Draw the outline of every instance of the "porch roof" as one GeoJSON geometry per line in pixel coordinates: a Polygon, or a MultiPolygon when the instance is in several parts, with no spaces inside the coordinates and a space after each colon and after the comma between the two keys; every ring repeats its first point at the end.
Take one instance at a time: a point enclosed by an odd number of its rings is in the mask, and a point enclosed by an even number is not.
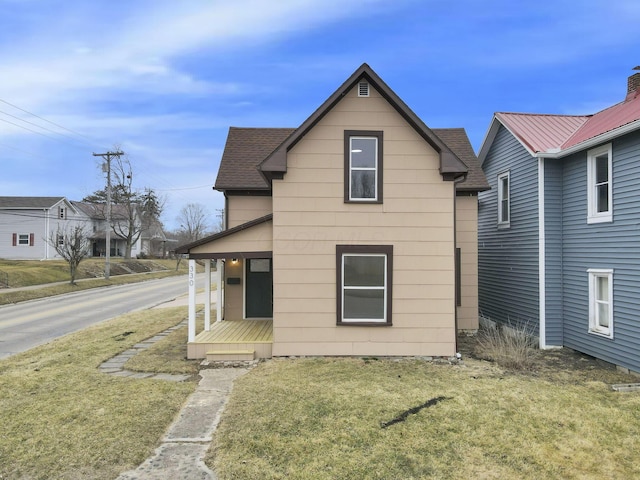
{"type": "Polygon", "coordinates": [[[273,242],[272,213],[204,238],[192,243],[181,246],[176,249],[177,254],[186,254],[192,259],[244,258],[268,258],[272,257],[273,242]]]}

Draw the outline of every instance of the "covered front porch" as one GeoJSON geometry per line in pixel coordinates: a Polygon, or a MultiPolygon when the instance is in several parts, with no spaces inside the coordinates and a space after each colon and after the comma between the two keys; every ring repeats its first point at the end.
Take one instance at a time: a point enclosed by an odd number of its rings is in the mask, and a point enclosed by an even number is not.
{"type": "Polygon", "coordinates": [[[219,360],[228,361],[253,360],[259,358],[271,358],[273,339],[273,317],[271,227],[270,215],[230,229],[177,249],[177,253],[187,254],[189,258],[189,309],[187,357],[191,359],[206,358],[211,361],[219,360]],[[216,259],[217,306],[215,322],[211,318],[211,301],[205,301],[204,328],[202,332],[196,333],[196,260],[205,260],[205,295],[210,300],[212,288],[211,262],[216,259]]]}

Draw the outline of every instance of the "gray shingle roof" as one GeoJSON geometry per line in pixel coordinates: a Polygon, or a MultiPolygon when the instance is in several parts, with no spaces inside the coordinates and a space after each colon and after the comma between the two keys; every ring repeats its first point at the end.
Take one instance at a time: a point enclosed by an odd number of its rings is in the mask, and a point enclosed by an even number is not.
{"type": "Polygon", "coordinates": [[[487,181],[478,159],[474,152],[464,128],[445,128],[443,129],[433,129],[432,131],[467,165],[468,169],[467,178],[456,186],[457,191],[479,191],[488,190],[490,187],[487,181]]]}
{"type": "Polygon", "coordinates": [[[258,164],[277,148],[296,128],[246,128],[230,127],[214,189],[220,190],[267,190],[271,188],[257,169],[258,164]]]}
{"type": "MultiPolygon", "coordinates": [[[[269,190],[269,185],[258,171],[257,166],[296,130],[295,128],[246,128],[230,127],[215,186],[216,190],[269,190]]],[[[449,128],[432,130],[454,153],[461,160],[466,164],[469,170],[465,181],[457,185],[457,191],[482,191],[490,188],[464,129],[460,128],[449,128]]]]}
{"type": "Polygon", "coordinates": [[[65,198],[60,196],[56,197],[31,197],[9,196],[2,196],[0,199],[0,208],[8,209],[13,208],[34,208],[39,209],[50,208],[65,198]]]}

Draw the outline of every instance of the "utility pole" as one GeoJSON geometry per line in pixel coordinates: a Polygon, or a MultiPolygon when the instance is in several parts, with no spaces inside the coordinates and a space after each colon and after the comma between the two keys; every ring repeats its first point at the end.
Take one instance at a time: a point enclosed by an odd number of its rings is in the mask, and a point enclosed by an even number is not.
{"type": "Polygon", "coordinates": [[[108,152],[101,154],[93,153],[93,156],[99,156],[107,160],[102,167],[104,172],[107,174],[107,194],[105,240],[106,247],[105,258],[105,279],[109,281],[110,273],[110,264],[111,222],[111,193],[112,189],[111,184],[111,157],[123,155],[123,151],[118,151],[116,152],[108,152]]]}

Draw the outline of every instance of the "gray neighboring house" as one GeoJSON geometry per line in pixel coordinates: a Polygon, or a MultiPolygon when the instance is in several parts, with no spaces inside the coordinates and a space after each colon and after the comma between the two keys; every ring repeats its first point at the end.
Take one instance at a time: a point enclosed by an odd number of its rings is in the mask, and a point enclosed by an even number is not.
{"type": "Polygon", "coordinates": [[[59,229],[63,231],[82,221],[75,207],[64,197],[32,197],[2,196],[0,200],[0,258],[6,259],[29,260],[42,260],[60,258],[53,247],[45,240],[56,234],[59,229]]]}
{"type": "MultiPolygon", "coordinates": [[[[136,228],[141,229],[140,235],[132,245],[131,254],[132,258],[148,255],[162,257],[165,253],[167,239],[161,222],[153,218],[148,225],[143,225],[140,214],[135,216],[136,228]]],[[[106,216],[104,204],[72,201],[79,213],[86,219],[89,229],[91,244],[91,256],[96,257],[104,256],[106,252],[106,216]]],[[[126,249],[126,239],[118,233],[112,226],[110,238],[111,249],[110,256],[124,256],[126,249]]],[[[112,224],[126,225],[128,221],[128,213],[125,205],[112,205],[112,224]]]]}
{"type": "Polygon", "coordinates": [[[479,301],[481,313],[492,320],[509,324],[528,324],[538,333],[541,348],[565,346],[640,373],[640,370],[640,201],[640,72],[628,78],[627,93],[623,101],[595,114],[578,116],[507,113],[496,113],[479,152],[479,158],[492,190],[479,193],[479,301]]]}

